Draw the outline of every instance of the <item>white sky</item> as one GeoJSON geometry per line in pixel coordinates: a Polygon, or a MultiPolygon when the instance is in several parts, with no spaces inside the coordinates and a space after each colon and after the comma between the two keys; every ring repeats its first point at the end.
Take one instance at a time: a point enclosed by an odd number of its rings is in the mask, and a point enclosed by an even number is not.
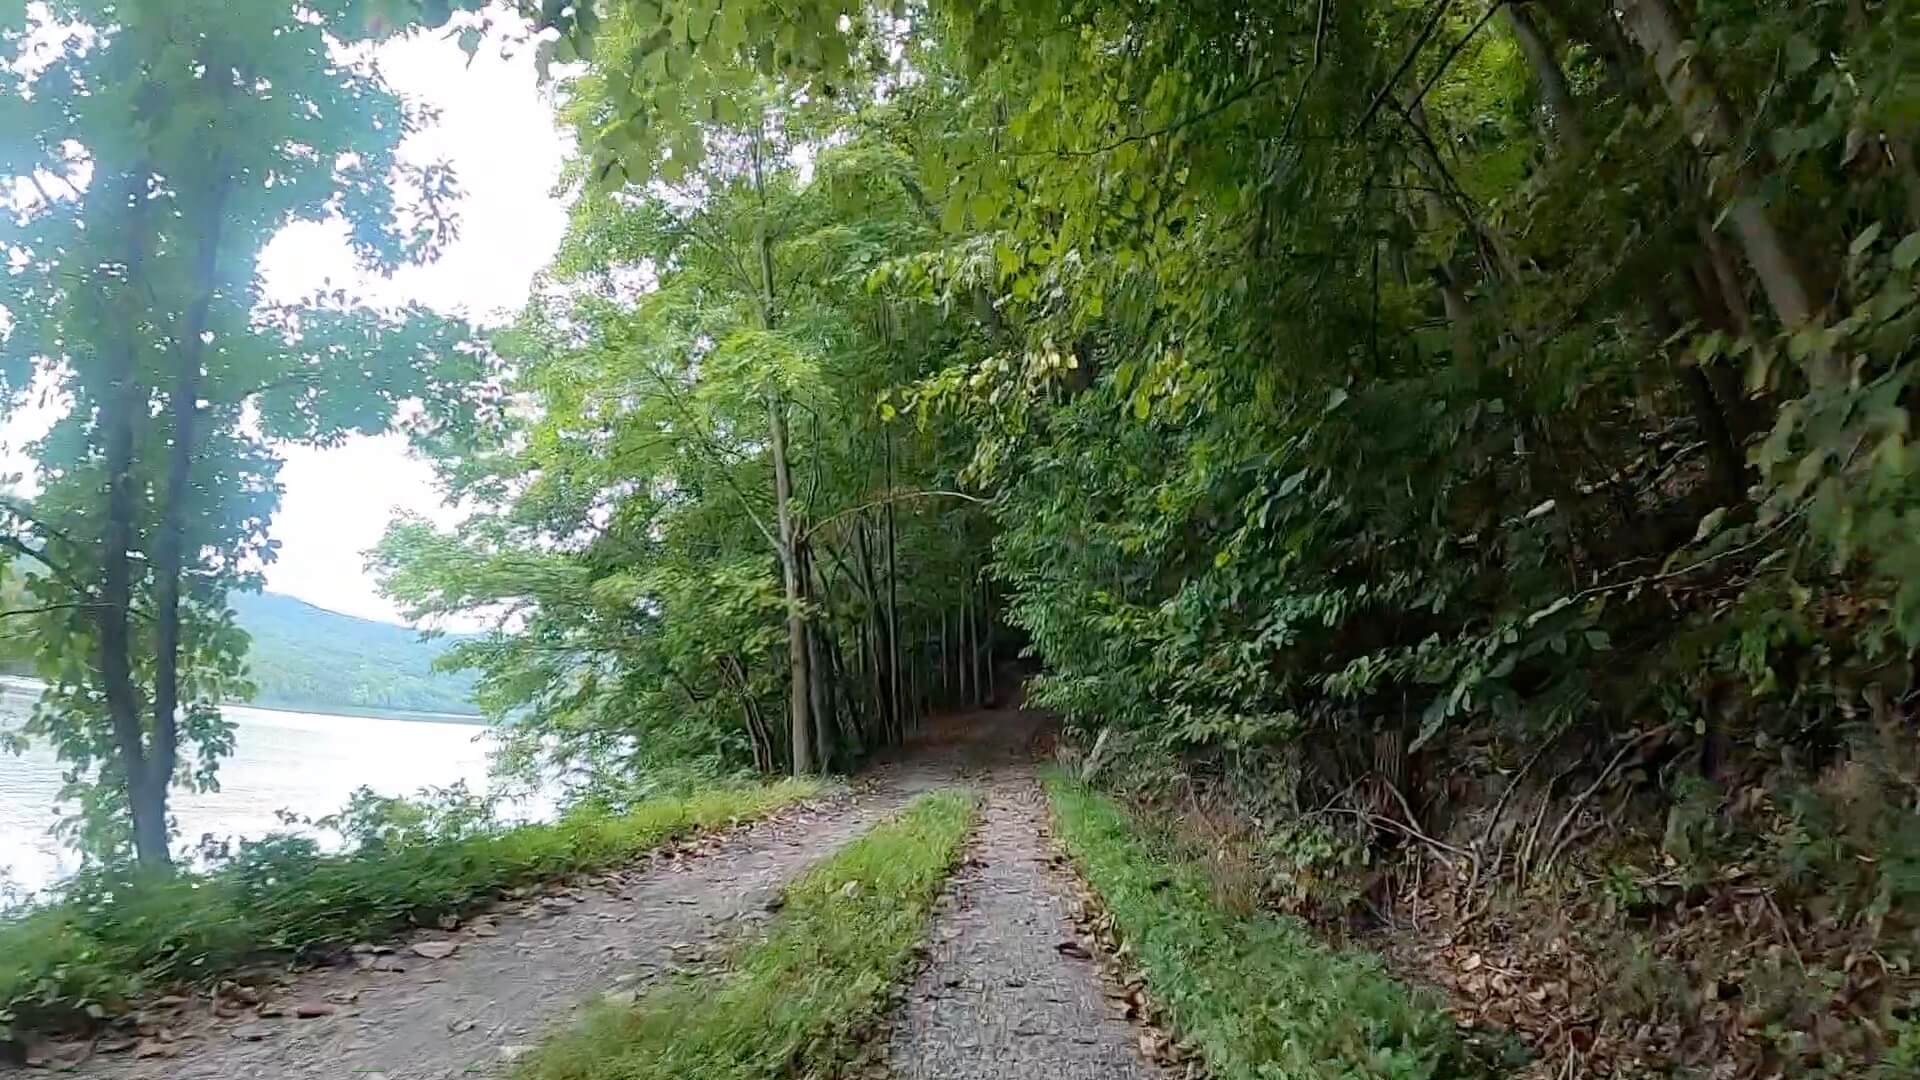
{"type": "MultiPolygon", "coordinates": [[[[533,277],[550,260],[565,227],[566,207],[551,194],[571,142],[555,127],[552,103],[536,85],[530,46],[503,60],[494,42],[485,43],[471,64],[455,43],[436,34],[417,34],[384,45],[376,55],[390,83],[403,95],[439,107],[440,124],[409,139],[401,153],[413,161],[449,160],[463,190],[461,237],[432,265],[403,270],[390,280],[368,280],[357,272],[342,229],[308,223],[287,228],[265,248],[259,263],[269,296],[292,301],[330,280],[378,303],[415,300],[445,313],[496,324],[512,316],[525,300],[533,277]]],[[[377,543],[395,509],[413,510],[447,524],[455,514],[441,503],[428,464],[411,456],[399,435],[353,438],[335,449],[282,446],[284,499],[269,533],[281,544],[278,560],[267,569],[267,587],[327,608],[369,618],[401,621],[363,568],[363,552],[377,543]]],[[[51,424],[52,415],[24,405],[0,431],[0,472],[24,469],[18,448],[51,424]]]]}

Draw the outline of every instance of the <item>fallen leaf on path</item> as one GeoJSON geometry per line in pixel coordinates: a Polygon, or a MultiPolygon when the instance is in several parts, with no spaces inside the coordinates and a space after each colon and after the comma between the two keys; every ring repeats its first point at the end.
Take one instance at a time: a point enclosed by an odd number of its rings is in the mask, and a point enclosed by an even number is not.
{"type": "Polygon", "coordinates": [[[1091,953],[1082,945],[1075,941],[1068,940],[1057,943],[1055,947],[1060,954],[1078,959],[1087,960],[1091,959],[1091,953]]]}
{"type": "Polygon", "coordinates": [[[130,1035],[108,1035],[97,1040],[94,1047],[96,1053],[109,1054],[121,1053],[131,1049],[136,1045],[137,1039],[130,1035]]]}
{"type": "Polygon", "coordinates": [[[175,1044],[157,1039],[146,1039],[137,1043],[133,1049],[133,1055],[136,1059],[169,1058],[177,1056],[181,1048],[175,1044]]]}
{"type": "Polygon", "coordinates": [[[410,950],[415,954],[428,959],[443,959],[453,954],[458,948],[458,942],[433,940],[413,943],[410,950]]]}

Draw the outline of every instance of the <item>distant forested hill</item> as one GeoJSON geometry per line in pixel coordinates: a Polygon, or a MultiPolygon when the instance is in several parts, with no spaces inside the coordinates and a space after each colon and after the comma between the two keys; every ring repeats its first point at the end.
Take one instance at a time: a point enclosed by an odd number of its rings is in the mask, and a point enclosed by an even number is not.
{"type": "MultiPolygon", "coordinates": [[[[258,691],[251,705],[320,712],[366,712],[401,711],[477,715],[471,696],[475,677],[471,673],[445,674],[432,671],[432,663],[459,635],[423,642],[413,629],[329,611],[279,593],[234,594],[229,598],[240,624],[253,638],[247,662],[258,691]]],[[[33,676],[36,643],[24,622],[0,619],[0,673],[33,676]]],[[[0,582],[0,611],[30,605],[21,594],[17,577],[0,582]]]]}
{"type": "Polygon", "coordinates": [[[432,661],[450,644],[446,638],[423,642],[413,629],[329,611],[282,594],[234,594],[230,599],[240,624],[253,638],[247,662],[258,689],[253,705],[308,710],[395,710],[471,714],[477,712],[471,700],[473,677],[466,673],[448,675],[431,670],[432,661]]]}

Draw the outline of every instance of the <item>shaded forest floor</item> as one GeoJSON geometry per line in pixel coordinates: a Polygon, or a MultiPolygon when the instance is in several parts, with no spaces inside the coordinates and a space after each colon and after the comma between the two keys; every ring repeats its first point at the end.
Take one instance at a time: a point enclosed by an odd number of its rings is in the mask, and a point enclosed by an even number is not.
{"type": "Polygon", "coordinates": [[[330,965],[296,972],[283,966],[252,970],[196,994],[152,1000],[125,1025],[86,1042],[42,1048],[41,1063],[87,1076],[133,1080],[282,1080],[382,1076],[396,1080],[505,1075],[547,1035],[567,1025],[583,1005],[606,996],[631,997],[664,978],[721,966],[729,945],[774,917],[783,885],[892,814],[917,793],[965,785],[985,794],[983,818],[968,857],[935,912],[927,955],[871,1055],[875,1074],[915,1078],[997,1076],[1034,1077],[1142,1077],[1153,1075],[1136,1032],[1107,1005],[1114,992],[1087,950],[1075,942],[1071,881],[1044,841],[1045,803],[1032,769],[1044,722],[1034,713],[1006,710],[943,718],[906,747],[831,796],[609,873],[584,876],[509,895],[464,921],[383,945],[357,946],[330,965]]]}

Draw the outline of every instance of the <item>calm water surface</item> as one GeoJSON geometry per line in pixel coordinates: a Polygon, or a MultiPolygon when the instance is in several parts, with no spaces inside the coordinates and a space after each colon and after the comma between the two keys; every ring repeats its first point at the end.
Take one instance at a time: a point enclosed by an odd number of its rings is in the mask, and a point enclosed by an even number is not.
{"type": "MultiPolygon", "coordinates": [[[[178,820],[180,843],[189,847],[203,835],[252,838],[283,829],[274,812],[284,809],[313,818],[340,809],[354,789],[365,785],[384,795],[412,795],[423,787],[448,785],[464,779],[477,793],[486,791],[490,737],[484,727],[465,724],[301,713],[227,706],[223,714],[237,724],[234,755],[220,762],[218,793],[192,794],[174,790],[170,807],[178,820]]],[[[55,798],[62,784],[61,769],[49,747],[37,742],[21,757],[0,750],[0,872],[17,888],[38,889],[74,870],[78,859],[48,833],[57,818],[55,798]]],[[[37,683],[0,676],[0,730],[24,723],[40,693],[37,683]]]]}

